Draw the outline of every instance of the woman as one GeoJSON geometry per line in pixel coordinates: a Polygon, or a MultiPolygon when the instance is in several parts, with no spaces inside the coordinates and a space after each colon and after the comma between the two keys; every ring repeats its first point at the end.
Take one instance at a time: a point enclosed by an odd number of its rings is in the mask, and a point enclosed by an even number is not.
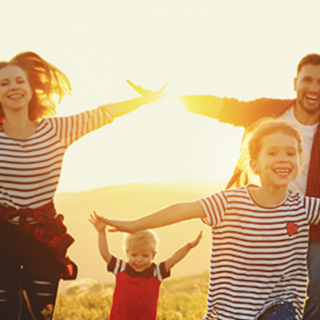
{"type": "Polygon", "coordinates": [[[67,148],[74,142],[86,134],[104,125],[112,123],[113,119],[126,114],[145,104],[156,101],[161,95],[162,90],[143,97],[98,107],[97,109],[66,117],[50,117],[56,113],[56,97],[60,103],[64,94],[72,92],[68,78],[58,69],[33,52],[24,52],[17,55],[8,62],[0,62],[0,232],[0,319],[11,320],[24,319],[51,319],[60,278],[71,279],[76,277],[76,266],[66,255],[66,250],[74,241],[72,237],[66,233],[62,215],[57,215],[53,203],[53,199],[59,180],[63,157],[67,148]],[[23,307],[19,308],[22,295],[23,307]]]}

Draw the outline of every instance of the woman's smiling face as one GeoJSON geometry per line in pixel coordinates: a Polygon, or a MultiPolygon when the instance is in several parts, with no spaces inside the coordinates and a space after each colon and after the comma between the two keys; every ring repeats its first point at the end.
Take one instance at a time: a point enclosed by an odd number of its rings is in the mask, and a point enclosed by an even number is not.
{"type": "Polygon", "coordinates": [[[31,87],[30,86],[26,75],[24,71],[20,67],[12,65],[8,65],[0,69],[0,102],[3,108],[4,112],[12,110],[13,111],[18,111],[24,108],[28,108],[28,105],[32,97],[31,87]]]}

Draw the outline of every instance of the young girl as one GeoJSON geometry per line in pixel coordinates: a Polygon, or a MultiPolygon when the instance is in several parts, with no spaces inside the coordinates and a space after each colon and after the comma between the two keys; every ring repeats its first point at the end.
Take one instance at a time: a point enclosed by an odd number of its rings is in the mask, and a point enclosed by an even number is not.
{"type": "Polygon", "coordinates": [[[115,320],[119,319],[128,320],[156,320],[157,307],[160,285],[163,279],[169,277],[171,268],[185,257],[191,249],[197,246],[203,236],[201,231],[197,238],[183,246],[164,262],[156,264],[152,262],[157,253],[157,246],[158,240],[156,234],[150,230],[142,230],[132,235],[130,234],[126,236],[124,244],[125,252],[127,256],[127,261],[122,260],[113,256],[109,251],[106,233],[106,223],[102,222],[98,215],[94,212],[90,217],[89,221],[92,223],[98,232],[99,251],[102,257],[108,265],[107,270],[115,274],[116,280],[109,320],[115,320]]]}
{"type": "Polygon", "coordinates": [[[253,131],[247,145],[247,151],[250,159],[249,164],[254,174],[260,177],[260,185],[250,184],[241,188],[225,190],[196,201],[175,204],[151,214],[132,221],[115,220],[103,218],[106,223],[113,227],[113,231],[135,232],[142,229],[159,227],[194,218],[202,218],[212,229],[212,250],[210,262],[210,279],[207,303],[207,312],[204,319],[232,320],[296,320],[301,319],[306,292],[307,275],[306,264],[309,225],[320,221],[320,199],[302,197],[299,193],[288,190],[288,185],[298,174],[300,167],[302,150],[300,136],[297,130],[287,122],[268,119],[258,124],[253,131]]]}
{"type": "Polygon", "coordinates": [[[127,114],[144,104],[158,100],[159,94],[152,93],[145,97],[101,106],[95,109],[70,116],[60,117],[52,117],[56,112],[56,97],[60,101],[65,94],[71,92],[71,85],[65,74],[34,52],[24,52],[18,54],[9,61],[0,62],[0,233],[0,319],[10,320],[23,319],[51,319],[54,307],[58,285],[60,278],[67,279],[76,277],[76,267],[66,256],[67,248],[75,241],[66,231],[63,221],[63,216],[56,214],[53,200],[60,176],[64,154],[69,146],[86,134],[103,126],[112,123],[114,118],[127,114]],[[23,297],[23,306],[21,310],[21,293],[23,297]]]}

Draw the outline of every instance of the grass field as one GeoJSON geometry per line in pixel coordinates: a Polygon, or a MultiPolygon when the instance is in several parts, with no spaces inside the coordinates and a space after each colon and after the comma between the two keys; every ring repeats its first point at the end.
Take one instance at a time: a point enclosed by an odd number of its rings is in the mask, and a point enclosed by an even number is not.
{"type": "MultiPolygon", "coordinates": [[[[188,320],[199,320],[204,316],[206,308],[206,302],[208,279],[208,274],[205,273],[188,277],[167,279],[162,282],[160,293],[157,320],[177,320],[181,319],[188,320]]],[[[77,286],[70,288],[64,292],[59,294],[53,319],[56,320],[107,320],[112,300],[113,288],[112,284],[93,283],[85,289],[77,286]]]]}

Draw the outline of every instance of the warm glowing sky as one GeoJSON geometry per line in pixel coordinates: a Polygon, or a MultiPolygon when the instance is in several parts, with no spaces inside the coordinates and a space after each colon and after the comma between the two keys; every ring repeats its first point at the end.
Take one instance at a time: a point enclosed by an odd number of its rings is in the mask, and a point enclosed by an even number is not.
{"type": "MultiPolygon", "coordinates": [[[[58,107],[58,115],[70,114],[93,108],[101,104],[129,99],[138,96],[126,83],[125,78],[155,90],[167,82],[170,95],[195,94],[212,94],[246,100],[265,96],[269,97],[294,98],[293,81],[296,66],[301,57],[310,52],[320,52],[319,29],[320,0],[271,0],[267,1],[247,0],[160,0],[27,0],[0,0],[1,49],[0,60],[7,60],[17,53],[26,50],[35,51],[64,71],[71,81],[74,93],[58,107]]],[[[177,102],[169,101],[160,105],[150,105],[122,118],[117,119],[113,124],[87,136],[70,148],[66,155],[59,191],[81,190],[116,184],[135,182],[152,182],[186,178],[210,180],[226,180],[230,177],[238,150],[242,131],[210,119],[185,112],[177,102]]]]}

